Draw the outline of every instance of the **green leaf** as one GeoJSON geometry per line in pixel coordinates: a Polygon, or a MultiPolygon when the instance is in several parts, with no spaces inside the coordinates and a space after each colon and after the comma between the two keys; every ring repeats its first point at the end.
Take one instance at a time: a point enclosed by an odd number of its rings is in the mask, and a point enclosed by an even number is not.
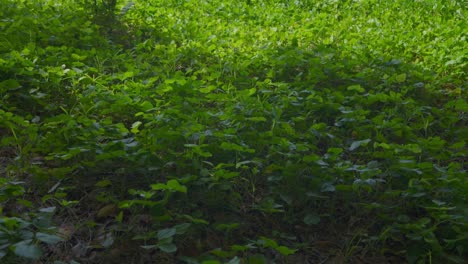
{"type": "Polygon", "coordinates": [[[265,247],[269,247],[274,248],[278,247],[278,245],[276,241],[272,239],[265,237],[260,237],[259,244],[260,244],[265,247]]]}
{"type": "Polygon", "coordinates": [[[108,248],[114,244],[114,239],[112,234],[111,233],[107,233],[106,235],[105,233],[105,238],[102,242],[101,240],[101,244],[104,248],[108,248]]]}
{"type": "Polygon", "coordinates": [[[187,192],[187,188],[179,183],[177,180],[173,179],[167,182],[167,184],[157,183],[159,184],[152,184],[151,187],[154,190],[168,190],[181,192],[185,193],[187,192]]]}
{"type": "Polygon", "coordinates": [[[46,207],[48,208],[43,208],[39,209],[40,212],[47,213],[51,213],[55,212],[56,208],[57,207],[46,207]]]}
{"type": "Polygon", "coordinates": [[[153,190],[167,190],[168,188],[166,184],[160,183],[156,183],[158,184],[154,184],[150,185],[153,190]]]}
{"type": "Polygon", "coordinates": [[[0,82],[0,92],[7,91],[13,89],[15,89],[21,86],[19,82],[18,81],[13,79],[8,79],[10,80],[7,80],[0,82]]]}
{"type": "Polygon", "coordinates": [[[268,263],[268,262],[265,256],[260,254],[255,254],[257,255],[249,256],[247,259],[246,263],[249,264],[264,264],[268,263]]]}
{"type": "Polygon", "coordinates": [[[123,217],[123,211],[118,212],[120,213],[115,217],[116,222],[121,223],[122,223],[123,217]]]}
{"type": "Polygon", "coordinates": [[[41,257],[42,253],[42,251],[40,247],[32,243],[32,240],[26,240],[20,242],[13,245],[14,249],[14,253],[18,256],[26,258],[35,260],[41,257]]]}
{"type": "Polygon", "coordinates": [[[370,139],[366,139],[364,140],[356,141],[352,142],[351,146],[349,148],[350,151],[352,151],[356,149],[361,146],[365,146],[372,140],[370,139]]]}
{"type": "Polygon", "coordinates": [[[318,215],[314,214],[307,214],[304,218],[303,220],[306,225],[315,225],[319,223],[320,221],[320,217],[318,215]]]}
{"type": "Polygon", "coordinates": [[[167,186],[169,190],[171,190],[185,193],[187,192],[187,188],[185,186],[181,185],[180,185],[178,181],[174,179],[167,181],[167,186]]]}
{"type": "Polygon", "coordinates": [[[360,86],[362,85],[354,85],[347,87],[347,90],[352,91],[356,91],[360,93],[365,92],[365,89],[360,86]]]}
{"type": "Polygon", "coordinates": [[[254,153],[255,151],[256,150],[252,149],[242,146],[232,143],[227,142],[223,142],[222,144],[221,142],[220,148],[224,149],[225,150],[229,150],[243,152],[254,153]]]}
{"type": "Polygon", "coordinates": [[[172,228],[176,229],[176,234],[182,234],[186,233],[189,228],[190,228],[191,224],[189,223],[184,223],[177,225],[172,228]]]}
{"type": "Polygon", "coordinates": [[[185,215],[187,214],[184,215],[182,216],[189,220],[193,222],[193,223],[200,224],[208,225],[209,223],[209,222],[203,219],[196,218],[189,215],[185,215]]]}
{"type": "Polygon", "coordinates": [[[102,180],[98,182],[94,185],[97,187],[106,187],[112,185],[112,182],[109,180],[102,180]]]}
{"type": "Polygon", "coordinates": [[[160,250],[167,253],[173,253],[177,251],[177,246],[172,243],[164,243],[160,244],[158,243],[157,245],[160,250]]]}
{"type": "Polygon", "coordinates": [[[209,93],[217,89],[217,87],[215,86],[211,86],[213,85],[205,87],[204,88],[200,88],[199,91],[202,93],[209,93]]]}
{"type": "Polygon", "coordinates": [[[250,96],[255,94],[256,92],[256,88],[252,88],[248,90],[248,95],[250,96]]]}
{"type": "Polygon", "coordinates": [[[266,120],[266,118],[264,117],[258,116],[260,117],[249,117],[245,119],[251,121],[256,122],[265,122],[266,120]]]}
{"type": "Polygon", "coordinates": [[[172,237],[177,233],[177,230],[174,228],[169,228],[165,229],[159,230],[157,236],[159,240],[160,240],[172,237]]]}
{"type": "Polygon", "coordinates": [[[141,246],[141,248],[146,249],[152,249],[157,247],[157,245],[143,245],[145,246],[141,246]]]}
{"type": "Polygon", "coordinates": [[[403,73],[395,76],[395,80],[397,83],[401,83],[405,81],[406,79],[406,73],[403,73]]]}
{"type": "Polygon", "coordinates": [[[135,73],[134,75],[134,72],[128,71],[129,72],[125,72],[122,77],[121,80],[123,80],[134,77],[135,73]]]}
{"type": "Polygon", "coordinates": [[[135,134],[136,134],[140,131],[139,128],[142,124],[142,122],[141,121],[137,121],[133,123],[131,127],[131,132],[135,134]]]}
{"type": "Polygon", "coordinates": [[[275,250],[276,250],[281,254],[284,256],[287,256],[293,254],[298,250],[294,249],[291,249],[285,246],[278,246],[280,247],[276,247],[275,250]]]}
{"type": "Polygon", "coordinates": [[[47,244],[51,244],[52,245],[57,243],[63,240],[59,236],[43,233],[37,232],[39,233],[36,233],[36,238],[41,241],[47,244]]]}
{"type": "Polygon", "coordinates": [[[206,260],[201,263],[203,264],[221,264],[221,262],[216,260],[206,260]]]}
{"type": "Polygon", "coordinates": [[[228,261],[226,264],[241,264],[241,259],[239,257],[235,256],[235,257],[228,261]]]}

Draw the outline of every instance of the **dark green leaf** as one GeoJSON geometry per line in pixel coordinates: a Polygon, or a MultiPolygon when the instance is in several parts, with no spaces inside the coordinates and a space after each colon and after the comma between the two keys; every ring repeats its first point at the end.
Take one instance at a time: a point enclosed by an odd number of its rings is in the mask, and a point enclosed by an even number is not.
{"type": "Polygon", "coordinates": [[[169,228],[165,229],[159,230],[157,236],[159,240],[161,240],[167,238],[173,237],[177,232],[178,231],[174,228],[169,228]]]}
{"type": "Polygon", "coordinates": [[[36,238],[41,241],[47,244],[55,244],[63,240],[59,237],[55,235],[45,234],[47,233],[42,233],[38,232],[37,234],[36,232],[36,238]]]}
{"type": "Polygon", "coordinates": [[[303,220],[305,224],[310,225],[315,225],[319,223],[320,221],[320,217],[318,215],[314,214],[307,214],[304,218],[304,220],[303,220]]]}
{"type": "Polygon", "coordinates": [[[42,253],[42,252],[41,248],[37,245],[36,245],[30,240],[26,240],[20,242],[13,245],[14,249],[14,253],[18,256],[26,258],[35,260],[41,257],[42,253]]]}
{"type": "Polygon", "coordinates": [[[158,243],[157,245],[160,250],[167,253],[173,253],[177,251],[177,246],[172,243],[161,243],[163,244],[158,243]]]}

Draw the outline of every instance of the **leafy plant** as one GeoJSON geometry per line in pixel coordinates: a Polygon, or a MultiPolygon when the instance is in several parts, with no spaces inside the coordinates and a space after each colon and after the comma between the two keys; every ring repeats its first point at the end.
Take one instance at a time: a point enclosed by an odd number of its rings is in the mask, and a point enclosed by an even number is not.
{"type": "Polygon", "coordinates": [[[216,263],[323,262],[335,255],[336,261],[351,262],[364,258],[414,263],[445,262],[462,263],[467,254],[466,173],[466,12],[460,0],[410,1],[172,1],[22,1],[0,0],[0,186],[2,255],[38,258],[42,251],[46,262],[69,262],[69,258],[56,252],[70,245],[40,246],[57,243],[52,222],[66,222],[87,227],[76,230],[70,243],[77,261],[113,262],[151,259],[159,262],[216,263]],[[56,214],[33,209],[59,207],[56,214]]]}
{"type": "Polygon", "coordinates": [[[62,241],[62,238],[54,234],[55,228],[51,222],[52,215],[55,210],[56,207],[42,208],[35,214],[31,215],[31,220],[27,218],[9,217],[2,217],[0,220],[0,258],[6,257],[9,252],[23,258],[37,260],[42,256],[43,251],[40,245],[41,242],[49,245],[53,245],[62,241]]]}

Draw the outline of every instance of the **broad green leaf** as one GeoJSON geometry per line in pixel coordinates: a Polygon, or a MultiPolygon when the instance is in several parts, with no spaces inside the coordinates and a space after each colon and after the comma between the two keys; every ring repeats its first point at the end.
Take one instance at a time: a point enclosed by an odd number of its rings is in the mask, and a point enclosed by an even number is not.
{"type": "Polygon", "coordinates": [[[159,240],[165,239],[168,238],[173,237],[177,232],[176,228],[166,228],[168,229],[163,229],[158,231],[157,236],[159,240]]]}
{"type": "Polygon", "coordinates": [[[205,87],[204,88],[200,88],[199,91],[203,93],[209,93],[217,89],[217,87],[215,86],[211,86],[213,85],[205,87]]]}
{"type": "Polygon", "coordinates": [[[185,215],[187,214],[184,215],[182,216],[189,220],[193,222],[193,223],[200,224],[208,225],[209,223],[209,222],[203,219],[193,217],[189,215],[185,215]]]}
{"type": "Polygon", "coordinates": [[[187,192],[187,188],[185,186],[181,185],[180,184],[177,180],[173,179],[167,182],[167,186],[169,190],[171,190],[185,193],[187,192]]]}
{"type": "Polygon", "coordinates": [[[56,208],[57,207],[46,207],[48,208],[43,208],[39,209],[40,212],[47,213],[51,213],[55,212],[56,208]]]}
{"type": "Polygon", "coordinates": [[[163,244],[158,243],[157,245],[160,250],[166,253],[173,253],[177,251],[177,246],[172,243],[161,243],[163,244]]]}
{"type": "Polygon", "coordinates": [[[98,182],[94,185],[97,187],[106,187],[112,185],[112,182],[109,180],[102,180],[98,182]]]}
{"type": "Polygon", "coordinates": [[[152,249],[158,247],[158,245],[143,245],[145,246],[141,246],[141,248],[146,249],[152,249]]]}
{"type": "Polygon", "coordinates": [[[118,206],[114,204],[109,204],[107,205],[106,205],[100,209],[99,210],[96,215],[98,218],[102,218],[107,217],[113,215],[117,212],[118,208],[118,206]]]}
{"type": "Polygon", "coordinates": [[[260,237],[259,242],[258,240],[259,244],[260,244],[265,247],[269,247],[274,248],[278,247],[278,245],[276,241],[272,239],[264,237],[260,237]]]}
{"type": "Polygon", "coordinates": [[[365,89],[360,86],[362,85],[354,85],[347,87],[347,90],[352,91],[356,91],[360,93],[365,92],[365,89]]]}
{"type": "Polygon", "coordinates": [[[396,82],[401,83],[405,81],[406,79],[406,74],[404,73],[397,75],[395,77],[396,82]]]}
{"type": "Polygon", "coordinates": [[[36,238],[41,241],[47,244],[51,244],[52,245],[57,243],[63,240],[58,236],[45,233],[41,233],[39,232],[37,233],[36,234],[36,238]]]}
{"type": "Polygon", "coordinates": [[[247,91],[249,91],[248,95],[250,96],[255,94],[256,92],[256,88],[252,88],[247,91]]]}
{"type": "Polygon", "coordinates": [[[133,123],[131,127],[131,132],[135,134],[136,134],[140,131],[139,128],[142,124],[142,122],[141,121],[137,121],[133,123]]]}
{"type": "Polygon", "coordinates": [[[226,263],[227,264],[241,264],[241,260],[240,258],[236,256],[236,257],[233,258],[226,263]]]}
{"type": "Polygon", "coordinates": [[[104,248],[108,248],[112,246],[114,243],[114,238],[112,234],[110,233],[106,233],[105,236],[104,240],[100,243],[104,248]]]}
{"type": "Polygon", "coordinates": [[[216,260],[206,260],[200,263],[204,264],[221,264],[221,262],[216,260]]]}
{"type": "Polygon", "coordinates": [[[293,254],[298,250],[294,249],[291,249],[285,246],[278,246],[280,247],[276,247],[275,250],[277,250],[281,255],[286,256],[293,254]]]}
{"type": "Polygon", "coordinates": [[[0,82],[0,92],[2,92],[7,91],[11,89],[15,89],[21,86],[19,82],[17,80],[11,79],[10,79],[0,82]]]}
{"type": "Polygon", "coordinates": [[[13,245],[14,249],[14,253],[18,256],[26,258],[35,260],[41,257],[42,253],[42,251],[40,247],[32,242],[31,240],[26,240],[20,242],[13,245]]]}
{"type": "Polygon", "coordinates": [[[256,122],[265,122],[266,120],[266,118],[264,117],[258,116],[260,117],[249,117],[245,119],[251,121],[256,122]]]}
{"type": "Polygon", "coordinates": [[[248,264],[266,264],[268,263],[267,258],[263,255],[259,254],[255,254],[257,255],[249,256],[246,261],[247,263],[248,264]]]}
{"type": "Polygon", "coordinates": [[[134,72],[128,71],[129,72],[125,72],[122,77],[121,79],[123,80],[134,77],[135,73],[134,75],[134,72]]]}
{"type": "Polygon", "coordinates": [[[165,184],[159,183],[155,184],[152,184],[151,187],[153,190],[167,190],[168,188],[169,187],[165,184]]]}
{"type": "Polygon", "coordinates": [[[118,215],[115,217],[115,221],[119,223],[122,223],[123,217],[123,211],[120,211],[118,215]]]}
{"type": "Polygon", "coordinates": [[[232,143],[224,142],[222,144],[221,142],[220,148],[227,150],[230,150],[242,152],[254,153],[255,151],[256,150],[252,149],[242,146],[232,143]]]}
{"type": "Polygon", "coordinates": [[[304,218],[303,220],[305,224],[310,225],[315,225],[319,223],[320,221],[320,217],[318,215],[314,214],[307,214],[304,218]]]}
{"type": "Polygon", "coordinates": [[[349,148],[350,151],[352,151],[356,149],[361,146],[365,146],[372,140],[370,139],[366,139],[364,140],[356,141],[352,142],[351,146],[349,148]]]}
{"type": "Polygon", "coordinates": [[[190,228],[191,224],[189,223],[184,223],[177,225],[172,228],[176,229],[176,234],[182,234],[186,233],[189,228],[190,228]]]}

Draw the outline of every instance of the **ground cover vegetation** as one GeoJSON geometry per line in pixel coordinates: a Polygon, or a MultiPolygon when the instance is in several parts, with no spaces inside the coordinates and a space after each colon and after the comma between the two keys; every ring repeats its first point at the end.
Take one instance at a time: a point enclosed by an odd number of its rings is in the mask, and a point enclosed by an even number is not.
{"type": "Polygon", "coordinates": [[[262,0],[228,1],[212,0],[80,1],[0,0],[0,255],[2,263],[434,263],[465,263],[468,249],[468,222],[466,164],[466,122],[467,22],[464,1],[447,0],[273,1],[262,0]]]}

